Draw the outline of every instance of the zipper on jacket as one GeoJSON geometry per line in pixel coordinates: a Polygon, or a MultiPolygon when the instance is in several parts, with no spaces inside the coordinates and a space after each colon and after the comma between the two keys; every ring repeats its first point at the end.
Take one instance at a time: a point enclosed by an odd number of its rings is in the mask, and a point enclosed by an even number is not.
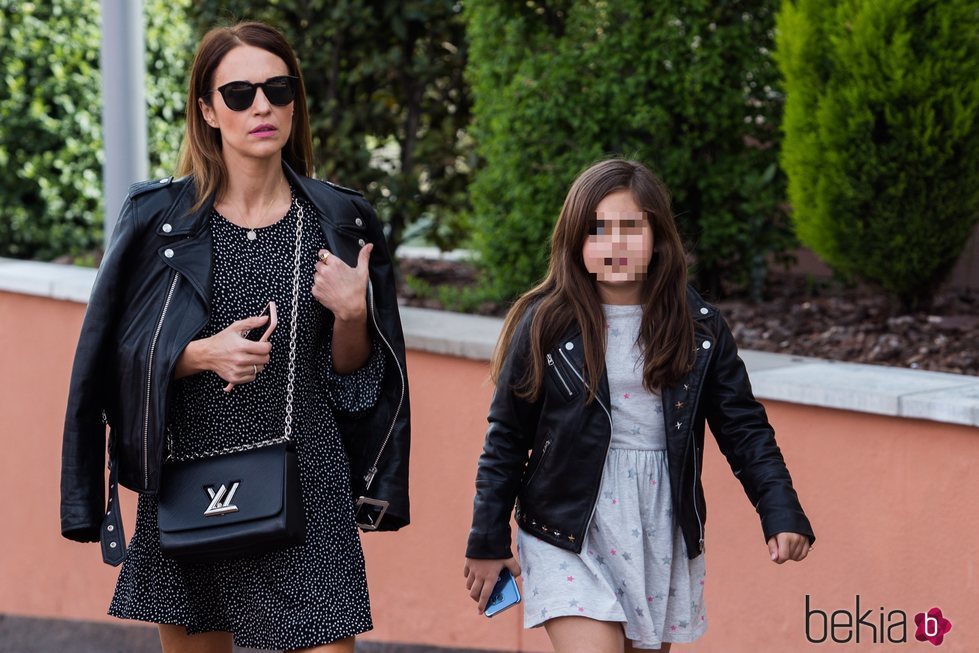
{"type": "Polygon", "coordinates": [[[157,343],[177,282],[180,277],[180,273],[176,272],[168,290],[160,317],[151,343],[147,366],[146,397],[144,408],[143,459],[144,481],[144,488],[148,486],[148,442],[149,410],[151,397],[152,375],[153,362],[157,343]]]}
{"type": "MultiPolygon", "coordinates": [[[[607,414],[610,427],[610,432],[603,459],[603,468],[610,448],[613,424],[610,412],[601,400],[596,392],[595,399],[607,414]]],[[[584,533],[582,535],[582,541],[589,529],[594,516],[597,505],[598,494],[600,490],[600,483],[595,489],[592,501],[592,507],[590,515],[586,524],[584,533]]],[[[579,379],[585,388],[589,388],[583,377],[569,359],[563,350],[559,348],[558,350],[561,356],[569,367],[579,379]]]]}
{"type": "Polygon", "coordinates": [[[366,485],[365,494],[369,489],[378,470],[378,464],[395,427],[403,403],[405,386],[404,381],[404,372],[393,348],[380,329],[377,321],[372,284],[368,278],[368,301],[372,320],[375,330],[388,349],[398,369],[401,386],[401,394],[388,431],[381,445],[373,464],[364,477],[366,485]]]}
{"type": "Polygon", "coordinates": [[[571,388],[561,373],[558,367],[555,363],[551,354],[547,354],[546,358],[548,366],[552,368],[561,382],[569,396],[573,396],[573,392],[571,388]]]}
{"type": "Polygon", "coordinates": [[[696,483],[698,476],[698,466],[697,447],[693,430],[691,428],[691,435],[693,451],[694,461],[694,469],[692,487],[692,498],[699,529],[700,536],[699,541],[700,553],[704,552],[704,538],[703,525],[699,513],[699,509],[697,505],[696,487],[696,483]]]}
{"type": "Polygon", "coordinates": [[[551,439],[548,437],[543,444],[540,457],[536,466],[524,485],[529,486],[531,482],[541,468],[547,454],[547,452],[551,444],[551,439]]]}
{"type": "MultiPolygon", "coordinates": [[[[691,445],[693,450],[694,466],[691,485],[692,499],[699,530],[699,541],[700,553],[704,552],[704,534],[703,525],[697,504],[697,498],[696,485],[698,477],[698,463],[697,448],[694,430],[690,426],[691,440],[691,445]]],[[[697,392],[692,409],[692,414],[696,414],[696,410],[698,406],[703,383],[699,383],[697,388],[697,392]]],[[[707,360],[704,364],[706,368],[710,364],[710,360],[713,349],[707,349],[707,360]]]]}

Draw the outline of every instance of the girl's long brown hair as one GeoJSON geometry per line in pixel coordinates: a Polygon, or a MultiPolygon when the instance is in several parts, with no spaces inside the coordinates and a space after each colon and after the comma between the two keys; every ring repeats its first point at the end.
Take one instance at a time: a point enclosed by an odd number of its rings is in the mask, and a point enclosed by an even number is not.
{"type": "Polygon", "coordinates": [[[196,186],[196,202],[192,210],[196,210],[210,197],[219,195],[227,187],[228,173],[222,155],[222,143],[220,131],[207,125],[198,105],[198,98],[211,106],[213,101],[213,74],[225,55],[237,46],[248,45],[263,49],[277,56],[285,62],[290,74],[298,78],[291,133],[282,153],[284,161],[299,174],[313,176],[312,145],[304,83],[295,54],[283,35],[273,27],[260,22],[248,21],[225,27],[217,27],[205,34],[197,50],[189,82],[186,112],[186,125],[177,174],[193,176],[196,186]]]}
{"type": "Polygon", "coordinates": [[[654,250],[642,289],[643,312],[638,340],[644,352],[644,386],[651,392],[679,382],[688,371],[693,359],[694,342],[693,321],[689,313],[686,295],[687,273],[685,253],[671,210],[669,193],[664,185],[649,169],[635,161],[613,159],[596,163],[580,174],[571,186],[553,232],[549,266],[544,280],[519,298],[508,312],[491,364],[492,378],[497,380],[521,319],[527,311],[536,305],[529,329],[529,363],[525,377],[517,381],[514,391],[520,396],[534,402],[540,395],[545,367],[543,358],[573,323],[579,327],[583,341],[586,377],[589,381],[588,401],[592,402],[605,369],[606,325],[595,278],[585,267],[582,252],[591,224],[596,218],[596,208],[602,199],[616,191],[629,190],[652,227],[654,250]]]}

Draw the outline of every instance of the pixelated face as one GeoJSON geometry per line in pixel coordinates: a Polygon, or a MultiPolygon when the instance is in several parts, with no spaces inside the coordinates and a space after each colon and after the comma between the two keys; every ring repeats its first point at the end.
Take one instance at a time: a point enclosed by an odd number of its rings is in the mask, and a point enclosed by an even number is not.
{"type": "Polygon", "coordinates": [[[585,268],[594,275],[599,282],[611,283],[640,281],[646,279],[646,271],[653,253],[653,233],[646,215],[636,203],[630,191],[622,190],[609,194],[597,205],[595,217],[589,228],[589,234],[582,249],[585,268]]]}

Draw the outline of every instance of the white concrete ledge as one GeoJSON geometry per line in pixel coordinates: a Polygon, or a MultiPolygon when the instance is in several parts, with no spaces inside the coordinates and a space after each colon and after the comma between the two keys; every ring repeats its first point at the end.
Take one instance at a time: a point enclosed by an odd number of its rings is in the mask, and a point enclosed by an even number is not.
{"type": "Polygon", "coordinates": [[[0,258],[0,291],[5,291],[84,303],[87,303],[97,273],[96,269],[77,266],[0,258]]]}
{"type": "MultiPolygon", "coordinates": [[[[755,395],[760,398],[800,404],[966,425],[979,427],[979,376],[953,374],[832,361],[766,352],[741,351],[750,374],[755,395]]],[[[501,319],[402,306],[402,318],[408,349],[480,360],[489,360],[502,325],[501,319]]],[[[0,258],[0,291],[25,294],[83,303],[87,302],[96,273],[94,269],[0,258]]]]}

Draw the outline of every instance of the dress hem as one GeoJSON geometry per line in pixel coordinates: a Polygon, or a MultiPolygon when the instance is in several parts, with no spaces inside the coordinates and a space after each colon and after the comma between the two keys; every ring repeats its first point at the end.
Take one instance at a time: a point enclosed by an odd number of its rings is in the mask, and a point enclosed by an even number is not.
{"type": "Polygon", "coordinates": [[[279,642],[269,646],[264,642],[246,638],[239,638],[231,628],[195,628],[191,625],[169,621],[158,621],[150,616],[123,615],[110,609],[106,614],[118,619],[136,621],[148,624],[182,626],[187,630],[188,635],[194,635],[211,632],[227,632],[232,635],[234,646],[262,650],[280,651],[320,646],[329,644],[372,631],[374,627],[372,622],[365,628],[351,628],[335,637],[329,639],[315,638],[304,640],[290,641],[286,646],[279,642]]]}

